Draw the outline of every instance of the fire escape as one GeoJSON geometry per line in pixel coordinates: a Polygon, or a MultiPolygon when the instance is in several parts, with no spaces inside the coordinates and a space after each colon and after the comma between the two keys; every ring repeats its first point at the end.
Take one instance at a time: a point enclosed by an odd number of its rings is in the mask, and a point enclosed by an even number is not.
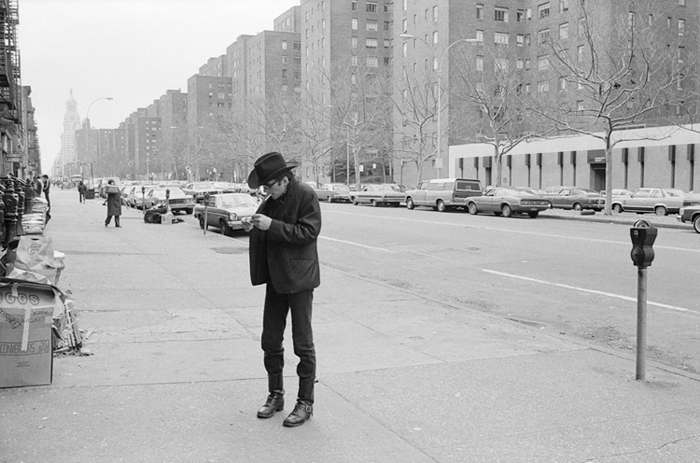
{"type": "Polygon", "coordinates": [[[20,57],[17,42],[17,26],[19,22],[18,7],[18,0],[0,0],[0,134],[3,138],[2,149],[6,156],[8,151],[18,152],[19,148],[8,143],[6,137],[18,135],[21,118],[21,100],[20,57]]]}

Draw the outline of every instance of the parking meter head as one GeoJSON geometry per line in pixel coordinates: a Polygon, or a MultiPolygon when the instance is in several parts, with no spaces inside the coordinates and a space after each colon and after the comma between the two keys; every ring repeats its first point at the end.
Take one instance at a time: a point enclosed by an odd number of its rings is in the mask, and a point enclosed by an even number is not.
{"type": "Polygon", "coordinates": [[[166,189],[165,195],[167,200],[168,199],[169,199],[170,194],[170,190],[168,189],[166,189]]]}
{"type": "Polygon", "coordinates": [[[144,193],[145,195],[145,186],[142,186],[141,190],[143,195],[144,193]]]}
{"type": "Polygon", "coordinates": [[[208,204],[210,198],[210,194],[209,192],[205,192],[203,196],[203,198],[206,204],[208,204]]]}
{"type": "Polygon", "coordinates": [[[635,265],[641,268],[645,268],[651,265],[655,255],[653,245],[657,236],[658,230],[654,227],[645,222],[639,221],[630,230],[630,235],[633,247],[630,254],[632,260],[635,265]]]}

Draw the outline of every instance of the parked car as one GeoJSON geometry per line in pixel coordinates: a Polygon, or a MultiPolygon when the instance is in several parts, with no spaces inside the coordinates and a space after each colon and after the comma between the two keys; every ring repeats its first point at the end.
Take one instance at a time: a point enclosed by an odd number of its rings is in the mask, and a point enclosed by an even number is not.
{"type": "Polygon", "coordinates": [[[404,193],[398,192],[385,185],[368,184],[363,186],[360,191],[354,191],[350,193],[351,202],[355,205],[366,203],[374,206],[378,206],[384,204],[390,204],[398,207],[404,200],[404,193]]]}
{"type": "Polygon", "coordinates": [[[215,187],[214,182],[192,182],[187,184],[181,188],[184,192],[194,198],[195,203],[199,203],[203,200],[205,192],[210,194],[208,195],[223,193],[222,189],[215,187]]]}
{"type": "Polygon", "coordinates": [[[482,195],[482,183],[477,179],[446,178],[444,179],[434,179],[422,182],[414,189],[405,192],[405,201],[408,209],[413,209],[417,206],[429,206],[440,212],[460,207],[467,209],[467,198],[482,195]]]}
{"type": "Polygon", "coordinates": [[[540,195],[551,202],[553,208],[568,209],[572,209],[577,211],[588,210],[600,211],[604,209],[605,203],[604,197],[599,193],[593,190],[575,187],[554,187],[554,189],[547,189],[540,195]]]}
{"type": "Polygon", "coordinates": [[[498,216],[510,217],[514,214],[526,214],[533,218],[537,218],[540,212],[551,207],[550,201],[539,195],[534,191],[528,188],[510,187],[490,187],[485,190],[483,196],[475,196],[467,199],[467,207],[470,214],[475,215],[481,212],[491,212],[498,216]]]}
{"type": "Polygon", "coordinates": [[[235,193],[240,192],[240,188],[237,184],[229,182],[214,182],[212,186],[222,193],[235,193]]]}
{"type": "Polygon", "coordinates": [[[692,223],[694,230],[698,233],[700,233],[700,206],[688,206],[686,207],[681,207],[677,216],[678,220],[684,223],[687,222],[692,223]]]}
{"type": "Polygon", "coordinates": [[[241,222],[242,218],[251,216],[256,212],[258,205],[257,201],[250,194],[244,193],[225,193],[211,196],[207,205],[206,212],[206,223],[205,220],[205,204],[197,204],[194,209],[194,216],[199,222],[201,228],[212,226],[218,228],[222,234],[229,235],[231,231],[244,229],[241,222]]]}
{"type": "Polygon", "coordinates": [[[166,202],[166,194],[169,194],[168,203],[172,212],[184,212],[187,214],[192,214],[195,204],[193,198],[178,187],[152,187],[154,188],[147,189],[144,201],[144,205],[146,209],[162,204],[166,202]]]}
{"type": "MultiPolygon", "coordinates": [[[[625,189],[613,189],[611,194],[612,198],[627,197],[631,196],[632,192],[632,191],[625,189]]],[[[601,196],[605,198],[606,194],[606,190],[603,190],[600,192],[601,196]]]]}
{"type": "Polygon", "coordinates": [[[681,208],[700,204],[700,198],[692,198],[682,190],[676,189],[646,188],[639,188],[629,197],[617,198],[613,200],[611,207],[613,211],[618,212],[654,213],[660,216],[664,216],[670,213],[678,213],[681,208]]]}
{"type": "Polygon", "coordinates": [[[132,185],[127,187],[125,191],[126,191],[125,202],[127,206],[141,208],[145,194],[142,192],[142,188],[146,189],[146,191],[150,190],[153,186],[136,185],[132,185]]]}
{"type": "Polygon", "coordinates": [[[338,183],[321,184],[320,187],[314,189],[318,197],[319,201],[336,202],[342,201],[345,202],[350,202],[350,189],[346,185],[338,183]]]}

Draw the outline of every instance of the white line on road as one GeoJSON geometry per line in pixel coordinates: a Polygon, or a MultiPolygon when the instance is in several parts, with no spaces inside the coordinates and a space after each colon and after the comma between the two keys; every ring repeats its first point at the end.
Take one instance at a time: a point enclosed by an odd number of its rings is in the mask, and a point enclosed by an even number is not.
{"type": "Polygon", "coordinates": [[[365,245],[359,243],[348,241],[332,238],[325,236],[321,235],[318,237],[327,240],[346,244],[360,247],[387,253],[395,253],[387,249],[365,245]]]}
{"type": "MultiPolygon", "coordinates": [[[[602,291],[594,290],[563,284],[551,282],[524,276],[510,274],[486,269],[482,269],[484,272],[511,278],[563,288],[581,292],[585,292],[623,300],[636,303],[637,299],[632,297],[602,291]]],[[[671,305],[647,301],[647,304],[676,311],[696,313],[696,311],[689,309],[671,305]]]]}
{"type": "MultiPolygon", "coordinates": [[[[438,222],[430,220],[423,220],[399,217],[387,216],[379,216],[368,214],[361,214],[350,212],[345,212],[333,211],[333,213],[340,214],[367,217],[374,219],[382,218],[392,221],[402,221],[434,225],[438,224],[441,225],[470,228],[476,229],[534,236],[550,238],[560,238],[560,239],[602,243],[631,246],[630,241],[625,241],[580,237],[569,235],[560,235],[548,233],[533,232],[495,227],[481,226],[463,223],[445,222],[438,222]]],[[[696,248],[685,248],[661,245],[655,244],[655,249],[663,249],[686,252],[700,253],[700,249],[696,248]]]]}

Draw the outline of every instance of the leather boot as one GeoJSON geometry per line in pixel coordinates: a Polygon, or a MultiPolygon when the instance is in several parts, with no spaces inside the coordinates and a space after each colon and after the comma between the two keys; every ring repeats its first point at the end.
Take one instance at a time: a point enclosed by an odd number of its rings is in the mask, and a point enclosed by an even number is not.
{"type": "Polygon", "coordinates": [[[268,385],[269,395],[264,405],[259,410],[257,414],[258,418],[270,418],[278,411],[284,410],[284,397],[283,378],[282,374],[276,374],[274,375],[268,375],[268,385]]]}
{"type": "Polygon", "coordinates": [[[288,427],[296,427],[301,425],[305,423],[313,414],[313,405],[305,402],[301,400],[298,400],[293,411],[283,422],[283,426],[288,427]]]}
{"type": "Polygon", "coordinates": [[[271,417],[278,411],[283,410],[284,406],[284,391],[274,391],[269,394],[267,399],[264,405],[258,410],[257,415],[258,418],[266,419],[271,417]]]}

